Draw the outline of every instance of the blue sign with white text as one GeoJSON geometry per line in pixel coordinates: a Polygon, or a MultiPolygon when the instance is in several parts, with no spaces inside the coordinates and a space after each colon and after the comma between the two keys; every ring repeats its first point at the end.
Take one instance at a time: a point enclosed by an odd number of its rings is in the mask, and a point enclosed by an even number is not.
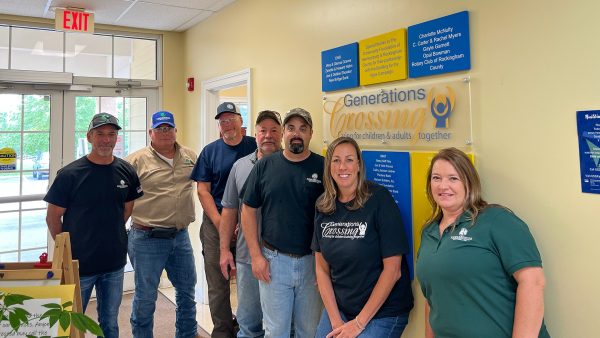
{"type": "Polygon", "coordinates": [[[577,127],[579,143],[579,151],[581,178],[582,192],[600,194],[600,110],[592,111],[577,111],[577,127]]]}
{"type": "Polygon", "coordinates": [[[470,54],[469,11],[464,11],[408,27],[408,59],[409,77],[413,78],[471,69],[470,54]]]}
{"type": "Polygon", "coordinates": [[[322,66],[322,91],[324,92],[357,87],[359,86],[358,51],[358,44],[357,42],[321,52],[322,66]]]}
{"type": "Polygon", "coordinates": [[[414,278],[413,261],[413,249],[414,245],[412,227],[413,229],[410,169],[410,158],[408,152],[370,151],[362,151],[363,160],[365,165],[366,175],[367,179],[375,182],[387,188],[392,195],[400,211],[403,226],[410,246],[410,250],[406,257],[409,268],[411,280],[414,278]]]}

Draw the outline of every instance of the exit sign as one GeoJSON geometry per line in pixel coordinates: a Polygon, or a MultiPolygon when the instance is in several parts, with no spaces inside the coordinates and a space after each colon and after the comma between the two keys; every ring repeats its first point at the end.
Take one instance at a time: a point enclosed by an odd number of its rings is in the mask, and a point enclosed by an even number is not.
{"type": "Polygon", "coordinates": [[[67,31],[79,32],[86,33],[94,33],[94,14],[86,12],[82,10],[68,9],[56,9],[55,22],[55,26],[56,30],[67,31]]]}

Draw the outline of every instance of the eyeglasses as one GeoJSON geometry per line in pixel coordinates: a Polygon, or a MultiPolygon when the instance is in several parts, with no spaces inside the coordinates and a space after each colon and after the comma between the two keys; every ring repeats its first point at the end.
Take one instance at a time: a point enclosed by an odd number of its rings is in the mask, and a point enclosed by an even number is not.
{"type": "Polygon", "coordinates": [[[156,132],[167,133],[171,132],[174,128],[170,126],[161,126],[163,127],[159,127],[152,129],[155,130],[156,132]]]}
{"type": "Polygon", "coordinates": [[[218,121],[219,125],[225,125],[230,124],[237,120],[239,118],[237,117],[230,117],[232,118],[224,119],[219,119],[218,121]]]}

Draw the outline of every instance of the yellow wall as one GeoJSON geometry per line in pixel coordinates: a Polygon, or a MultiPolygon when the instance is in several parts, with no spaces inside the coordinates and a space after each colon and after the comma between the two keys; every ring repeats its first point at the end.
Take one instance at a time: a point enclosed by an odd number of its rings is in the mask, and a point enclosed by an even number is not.
{"type": "MultiPolygon", "coordinates": [[[[546,321],[553,337],[594,337],[598,335],[596,314],[600,313],[600,270],[598,266],[600,251],[594,242],[600,235],[600,195],[581,194],[575,119],[575,110],[600,108],[598,89],[598,55],[600,47],[593,38],[600,35],[597,15],[600,11],[600,1],[572,1],[568,3],[538,0],[523,1],[345,0],[258,0],[248,1],[240,0],[186,32],[183,37],[185,48],[185,77],[194,76],[197,82],[250,67],[253,72],[253,112],[268,108],[284,112],[295,106],[301,106],[312,112],[314,121],[321,121],[320,51],[463,10],[469,10],[471,17],[472,92],[474,147],[486,197],[489,201],[508,205],[529,224],[543,256],[547,278],[546,299],[546,321]]],[[[185,144],[199,148],[200,86],[196,91],[185,95],[185,144]]],[[[415,287],[418,302],[405,337],[422,337],[422,297],[415,287]]],[[[322,125],[317,123],[311,149],[319,151],[322,140],[322,125]]],[[[418,83],[415,79],[400,83],[418,83]]]]}

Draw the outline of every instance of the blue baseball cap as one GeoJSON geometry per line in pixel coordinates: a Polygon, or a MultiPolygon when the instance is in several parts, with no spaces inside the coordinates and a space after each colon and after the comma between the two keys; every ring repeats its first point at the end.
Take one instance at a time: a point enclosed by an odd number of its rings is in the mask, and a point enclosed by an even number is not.
{"type": "Polygon", "coordinates": [[[167,111],[158,111],[152,115],[152,127],[153,129],[158,127],[159,125],[163,124],[167,124],[175,128],[176,127],[175,125],[174,118],[173,114],[167,111]]]}

